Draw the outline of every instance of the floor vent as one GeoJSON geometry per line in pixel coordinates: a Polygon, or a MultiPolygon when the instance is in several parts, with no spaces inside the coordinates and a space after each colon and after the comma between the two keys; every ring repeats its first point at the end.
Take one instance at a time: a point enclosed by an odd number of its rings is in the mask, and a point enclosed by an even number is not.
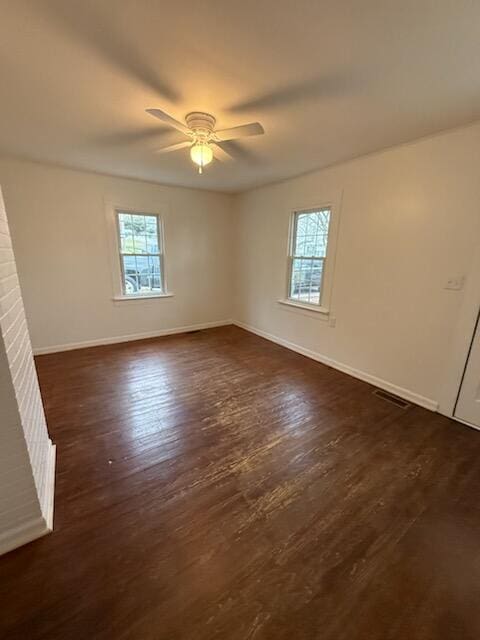
{"type": "Polygon", "coordinates": [[[401,398],[400,398],[388,392],[381,389],[374,389],[373,394],[382,399],[391,403],[404,410],[409,408],[412,405],[401,398]]]}

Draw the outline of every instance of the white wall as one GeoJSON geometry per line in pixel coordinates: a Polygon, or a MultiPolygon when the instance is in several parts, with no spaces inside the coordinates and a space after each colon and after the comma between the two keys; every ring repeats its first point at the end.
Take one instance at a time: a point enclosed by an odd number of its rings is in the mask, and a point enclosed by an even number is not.
{"type": "Polygon", "coordinates": [[[165,331],[179,327],[221,322],[233,317],[244,325],[294,345],[326,361],[363,376],[434,409],[439,401],[448,414],[454,401],[469,331],[478,299],[472,264],[480,238],[480,179],[480,123],[235,196],[181,188],[165,187],[138,181],[103,176],[10,159],[0,160],[0,169],[33,344],[38,349],[165,331]],[[163,213],[165,224],[168,283],[174,298],[136,302],[113,302],[104,200],[163,213]],[[285,294],[287,236],[290,209],[328,202],[341,203],[340,224],[331,306],[335,327],[319,315],[282,306],[276,301],[285,294]],[[466,292],[443,289],[448,277],[468,275],[466,292]],[[449,376],[448,403],[442,400],[449,376]]]}
{"type": "Polygon", "coordinates": [[[52,527],[53,507],[54,448],[48,436],[30,342],[5,210],[0,191],[0,477],[0,554],[48,532],[52,527]]]}
{"type": "Polygon", "coordinates": [[[111,177],[3,158],[0,162],[0,179],[10,219],[10,224],[33,346],[38,350],[59,346],[132,335],[154,333],[179,327],[225,321],[231,317],[232,276],[231,196],[205,191],[161,186],[139,181],[111,177]],[[175,297],[145,301],[114,302],[109,258],[105,204],[106,200],[128,207],[161,213],[164,221],[166,248],[166,271],[169,288],[175,297]]]}
{"type": "Polygon", "coordinates": [[[453,339],[464,292],[443,289],[449,276],[468,275],[480,238],[480,124],[460,129],[240,195],[236,203],[237,296],[234,317],[244,324],[355,370],[399,387],[398,391],[431,407],[440,400],[450,364],[449,346],[453,339]],[[285,295],[286,259],[289,209],[340,200],[342,204],[331,308],[337,324],[334,329],[317,314],[292,309],[279,304],[277,300],[285,295]]]}
{"type": "MultiPolygon", "coordinates": [[[[435,409],[449,384],[447,414],[451,409],[480,297],[478,268],[480,233],[480,128],[477,124],[233,197],[202,191],[167,187],[8,159],[0,159],[0,181],[3,185],[18,268],[33,343],[38,350],[226,321],[232,317],[244,326],[435,409]],[[162,214],[165,226],[167,279],[174,298],[123,302],[114,302],[105,210],[105,201],[162,214]],[[290,210],[329,202],[336,204],[340,218],[330,317],[336,320],[335,327],[322,315],[281,305],[277,301],[285,295],[286,259],[290,210]],[[467,286],[463,292],[444,289],[448,277],[467,275],[467,286]]],[[[53,448],[46,429],[5,212],[0,205],[0,465],[4,478],[0,486],[0,552],[50,530],[53,505],[53,448]]]]}

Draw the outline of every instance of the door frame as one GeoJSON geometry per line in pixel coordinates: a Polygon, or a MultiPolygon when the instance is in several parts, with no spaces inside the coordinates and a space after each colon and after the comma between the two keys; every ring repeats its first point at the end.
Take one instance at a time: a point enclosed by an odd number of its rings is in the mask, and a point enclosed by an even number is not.
{"type": "Polygon", "coordinates": [[[476,338],[480,340],[480,308],[479,310],[471,341],[464,368],[459,387],[457,396],[453,410],[453,415],[454,419],[463,423],[473,428],[480,430],[480,425],[475,425],[464,419],[456,415],[456,412],[463,384],[464,384],[465,376],[468,369],[470,359],[475,341],[476,338]]]}
{"type": "Polygon", "coordinates": [[[480,242],[473,256],[459,311],[448,350],[445,365],[445,380],[440,394],[438,412],[474,428],[474,426],[454,416],[456,405],[476,328],[480,312],[480,242]]]}

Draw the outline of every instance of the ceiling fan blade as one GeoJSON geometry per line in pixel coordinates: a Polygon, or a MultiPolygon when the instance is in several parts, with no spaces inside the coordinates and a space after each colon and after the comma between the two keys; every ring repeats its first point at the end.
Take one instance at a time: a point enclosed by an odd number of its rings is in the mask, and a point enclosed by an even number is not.
{"type": "Polygon", "coordinates": [[[216,143],[212,144],[212,149],[215,159],[221,161],[227,162],[232,160],[234,159],[232,155],[231,155],[223,148],[219,145],[219,144],[216,143]]]}
{"type": "Polygon", "coordinates": [[[112,19],[111,8],[105,3],[95,1],[70,3],[63,0],[40,0],[35,3],[31,3],[31,10],[38,11],[40,15],[47,17],[49,21],[55,22],[69,38],[73,38],[89,50],[89,54],[102,59],[119,70],[122,76],[141,83],[152,92],[173,103],[177,102],[180,97],[176,89],[168,84],[158,75],[159,65],[148,59],[142,50],[133,39],[128,38],[126,32],[121,27],[121,21],[112,19]]]}
{"type": "Polygon", "coordinates": [[[158,109],[146,109],[146,112],[162,121],[163,122],[175,128],[183,133],[188,135],[190,133],[190,129],[185,125],[181,123],[166,113],[158,109]]]}
{"type": "Polygon", "coordinates": [[[249,136],[261,135],[264,134],[264,130],[261,124],[257,122],[252,123],[231,128],[217,131],[215,133],[221,141],[231,140],[249,136]]]}
{"type": "Polygon", "coordinates": [[[348,70],[339,70],[329,74],[323,74],[305,81],[295,83],[278,88],[268,93],[244,100],[233,105],[228,110],[233,113],[255,112],[261,109],[277,109],[301,102],[311,101],[319,99],[332,99],[351,96],[357,92],[360,88],[364,89],[367,78],[362,74],[353,74],[348,70]]]}
{"type": "Polygon", "coordinates": [[[187,147],[191,146],[191,141],[185,141],[178,143],[167,146],[156,150],[155,152],[160,154],[174,151],[187,147]]]}
{"type": "Polygon", "coordinates": [[[125,146],[138,144],[155,138],[160,143],[164,137],[175,135],[169,128],[159,126],[154,123],[153,125],[135,130],[123,130],[110,132],[102,135],[96,136],[92,140],[103,145],[114,146],[112,145],[125,146]]]}

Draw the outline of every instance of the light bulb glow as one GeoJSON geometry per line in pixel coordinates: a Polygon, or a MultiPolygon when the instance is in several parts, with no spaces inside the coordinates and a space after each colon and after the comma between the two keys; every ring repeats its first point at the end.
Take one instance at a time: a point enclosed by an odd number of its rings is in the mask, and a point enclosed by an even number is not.
{"type": "Polygon", "coordinates": [[[196,143],[191,147],[190,151],[190,155],[193,162],[198,165],[200,172],[202,168],[211,162],[213,158],[213,153],[211,148],[208,144],[202,143],[196,143]]]}

